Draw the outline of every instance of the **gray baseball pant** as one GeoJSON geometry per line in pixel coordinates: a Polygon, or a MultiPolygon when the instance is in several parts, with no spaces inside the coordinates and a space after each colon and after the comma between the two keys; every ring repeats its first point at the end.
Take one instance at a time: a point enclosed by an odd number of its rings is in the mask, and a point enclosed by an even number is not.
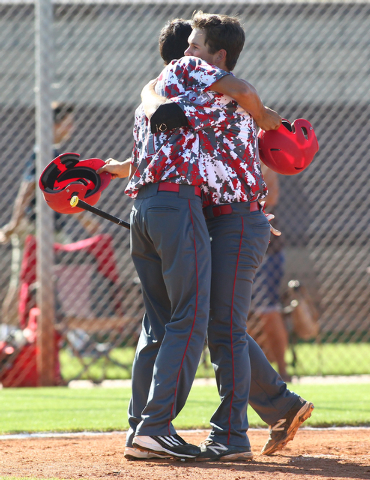
{"type": "Polygon", "coordinates": [[[201,200],[194,192],[194,187],[181,184],[179,193],[158,191],[158,184],[150,184],[140,189],[131,213],[131,254],[141,282],[146,314],[133,368],[131,408],[135,409],[135,416],[129,415],[130,427],[139,435],[167,435],[176,433],[171,421],[179,414],[179,406],[185,404],[197,369],[205,341],[209,315],[210,281],[211,272],[210,241],[202,209],[201,200]],[[141,344],[148,333],[153,341],[143,349],[141,344]],[[151,369],[145,367],[148,350],[150,354],[151,369]]]}
{"type": "MultiPolygon", "coordinates": [[[[247,335],[248,340],[251,371],[251,379],[249,399],[249,403],[266,424],[271,425],[283,418],[299,397],[293,392],[288,389],[286,384],[270,364],[262,350],[252,337],[247,335]]],[[[152,371],[160,344],[154,337],[146,313],[142,323],[142,329],[138,343],[132,372],[133,384],[133,394],[128,409],[129,423],[130,427],[126,439],[126,445],[132,447],[132,442],[138,424],[141,420],[141,413],[145,406],[150,388],[152,371]]],[[[177,398],[176,410],[178,414],[184,406],[185,402],[180,403],[177,398]]]]}
{"type": "MultiPolygon", "coordinates": [[[[296,394],[287,389],[287,385],[272,367],[259,346],[251,337],[247,334],[251,371],[251,377],[249,403],[266,423],[270,425],[283,418],[298,398],[296,394]]],[[[135,434],[137,426],[141,420],[141,414],[146,404],[151,383],[154,364],[163,337],[157,339],[154,335],[146,313],[143,318],[141,334],[138,343],[132,372],[133,384],[133,394],[129,406],[128,412],[130,428],[128,432],[126,442],[127,446],[132,446],[132,440],[135,434]]],[[[170,319],[170,308],[153,309],[149,304],[151,317],[158,315],[163,318],[170,319]]],[[[176,397],[176,410],[178,414],[185,404],[182,397],[176,397]]],[[[219,218],[220,222],[228,216],[223,216],[219,218]]],[[[156,323],[160,322],[159,318],[156,323]]]]}
{"type": "Polygon", "coordinates": [[[250,202],[231,203],[231,213],[211,218],[215,210],[207,208],[207,226],[211,237],[212,267],[210,317],[208,329],[208,344],[221,402],[211,419],[212,429],[208,438],[219,443],[241,446],[250,446],[246,433],[248,429],[247,406],[251,381],[251,371],[249,345],[246,328],[246,323],[251,301],[253,280],[257,269],[261,263],[268,246],[270,235],[269,223],[261,210],[251,211],[250,202]]]}

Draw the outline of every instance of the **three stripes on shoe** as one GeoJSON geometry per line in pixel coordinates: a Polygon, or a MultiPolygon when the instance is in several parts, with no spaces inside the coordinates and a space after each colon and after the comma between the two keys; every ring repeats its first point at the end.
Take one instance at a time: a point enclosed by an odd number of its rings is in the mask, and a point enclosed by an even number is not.
{"type": "Polygon", "coordinates": [[[171,435],[173,436],[152,436],[151,438],[155,439],[159,444],[165,447],[172,447],[184,445],[187,443],[180,437],[171,435]]]}

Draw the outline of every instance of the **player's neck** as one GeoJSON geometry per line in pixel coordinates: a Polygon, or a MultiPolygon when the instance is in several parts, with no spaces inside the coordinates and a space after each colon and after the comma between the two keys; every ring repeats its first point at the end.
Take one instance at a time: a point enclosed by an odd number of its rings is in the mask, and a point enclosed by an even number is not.
{"type": "Polygon", "coordinates": [[[230,71],[226,65],[225,61],[223,60],[219,61],[215,61],[214,64],[217,67],[223,70],[228,72],[230,71]]]}

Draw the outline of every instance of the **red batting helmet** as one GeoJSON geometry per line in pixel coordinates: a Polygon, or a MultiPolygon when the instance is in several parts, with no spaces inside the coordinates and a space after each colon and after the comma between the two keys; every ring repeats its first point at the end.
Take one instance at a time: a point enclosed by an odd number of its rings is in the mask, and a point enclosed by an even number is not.
{"type": "Polygon", "coordinates": [[[108,185],[111,179],[111,174],[105,172],[99,175],[95,172],[106,163],[102,160],[96,158],[83,160],[79,160],[79,154],[73,153],[65,153],[55,158],[44,170],[41,175],[39,181],[39,186],[43,193],[45,200],[52,209],[60,213],[70,214],[83,211],[83,209],[70,206],[70,200],[75,194],[82,200],[91,205],[95,205],[98,201],[102,192],[108,185]]]}
{"type": "Polygon", "coordinates": [[[318,142],[312,125],[306,119],[297,119],[292,124],[287,120],[284,119],[281,126],[276,130],[265,131],[261,130],[258,135],[259,141],[259,152],[261,161],[268,167],[278,173],[286,175],[294,175],[304,170],[312,161],[319,148],[318,142]]]}

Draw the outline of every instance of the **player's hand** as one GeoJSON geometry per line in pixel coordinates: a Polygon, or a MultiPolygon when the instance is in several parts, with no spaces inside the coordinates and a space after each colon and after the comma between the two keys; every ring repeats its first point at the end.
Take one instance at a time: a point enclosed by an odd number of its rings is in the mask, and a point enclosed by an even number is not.
{"type": "Polygon", "coordinates": [[[157,94],[155,90],[155,86],[157,82],[157,78],[152,80],[147,84],[143,88],[141,93],[142,105],[146,116],[149,120],[161,104],[166,104],[167,98],[157,94]]]}
{"type": "Polygon", "coordinates": [[[9,242],[10,238],[10,236],[14,233],[14,229],[12,228],[10,224],[6,224],[3,228],[0,229],[0,244],[5,244],[9,242]]]}
{"type": "Polygon", "coordinates": [[[144,86],[143,91],[146,88],[151,91],[155,91],[155,87],[157,83],[158,79],[156,78],[151,80],[150,80],[146,86],[144,86]]]}
{"type": "Polygon", "coordinates": [[[259,128],[266,131],[271,130],[277,130],[280,126],[282,122],[282,119],[279,114],[275,111],[267,107],[264,107],[264,114],[260,117],[256,119],[255,119],[257,124],[259,128]]]}
{"type": "Polygon", "coordinates": [[[99,169],[97,171],[98,174],[105,172],[109,173],[112,175],[112,179],[119,178],[126,178],[129,174],[129,169],[130,163],[126,161],[124,162],[120,162],[112,158],[108,158],[105,162],[105,165],[99,169]]]}
{"type": "Polygon", "coordinates": [[[262,207],[262,210],[265,216],[269,222],[270,226],[270,231],[273,235],[278,236],[282,235],[281,234],[281,232],[273,227],[270,222],[270,220],[274,219],[275,217],[274,215],[270,213],[266,213],[264,210],[266,201],[261,201],[260,203],[262,207]]]}

